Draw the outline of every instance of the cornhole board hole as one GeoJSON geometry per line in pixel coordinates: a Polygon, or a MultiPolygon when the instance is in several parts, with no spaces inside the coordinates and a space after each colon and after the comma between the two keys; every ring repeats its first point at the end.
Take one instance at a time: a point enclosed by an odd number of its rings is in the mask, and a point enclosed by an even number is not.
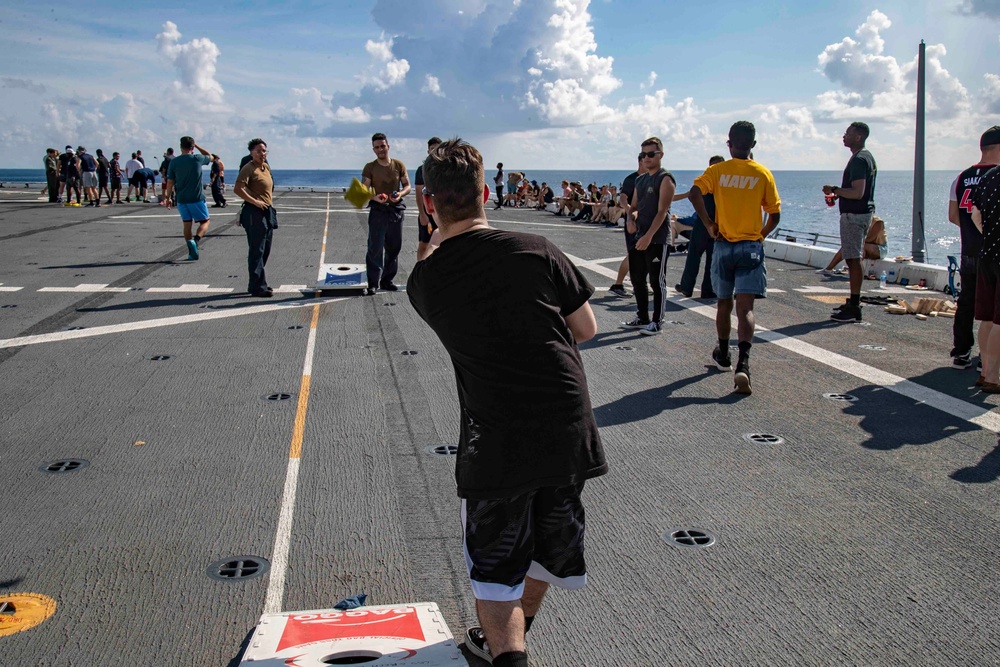
{"type": "Polygon", "coordinates": [[[331,609],[263,614],[239,665],[250,667],[323,667],[328,665],[361,664],[373,667],[468,667],[435,602],[366,606],[346,611],[331,609]]]}
{"type": "Polygon", "coordinates": [[[322,270],[316,286],[317,290],[332,291],[362,290],[368,287],[365,265],[341,263],[329,263],[321,265],[322,270]]]}

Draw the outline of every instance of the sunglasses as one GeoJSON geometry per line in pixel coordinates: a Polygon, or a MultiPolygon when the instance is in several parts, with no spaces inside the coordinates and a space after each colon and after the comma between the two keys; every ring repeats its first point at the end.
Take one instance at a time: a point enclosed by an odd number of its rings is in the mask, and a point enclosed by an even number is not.
{"type": "Polygon", "coordinates": [[[662,153],[659,151],[651,151],[647,152],[640,152],[638,155],[638,159],[649,158],[653,158],[662,153]]]}

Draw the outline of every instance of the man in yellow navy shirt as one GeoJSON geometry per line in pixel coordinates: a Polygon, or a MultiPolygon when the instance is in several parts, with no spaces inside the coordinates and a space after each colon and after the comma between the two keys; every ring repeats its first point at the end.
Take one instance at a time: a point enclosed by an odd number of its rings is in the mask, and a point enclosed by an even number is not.
{"type": "Polygon", "coordinates": [[[780,200],[773,176],[768,169],[752,160],[751,151],[756,144],[754,125],[747,121],[738,121],[730,128],[728,145],[733,159],[710,166],[694,183],[689,195],[690,200],[709,233],[715,240],[712,262],[712,280],[719,300],[716,321],[719,343],[711,355],[719,370],[730,372],[733,368],[729,352],[730,320],[735,300],[738,325],[738,357],[735,376],[735,392],[745,394],[751,394],[749,357],[755,325],[753,310],[755,297],[766,298],[766,276],[763,241],[777,226],[780,216],[780,200]],[[714,221],[707,213],[703,195],[714,194],[716,208],[714,221]],[[762,226],[761,209],[768,214],[767,222],[762,226]]]}

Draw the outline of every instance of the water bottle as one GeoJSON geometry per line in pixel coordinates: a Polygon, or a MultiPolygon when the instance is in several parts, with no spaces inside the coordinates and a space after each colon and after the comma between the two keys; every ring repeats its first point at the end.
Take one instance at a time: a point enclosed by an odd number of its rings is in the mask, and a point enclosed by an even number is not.
{"type": "Polygon", "coordinates": [[[880,289],[886,289],[887,285],[887,275],[885,270],[883,270],[880,275],[879,280],[879,285],[880,289]]]}

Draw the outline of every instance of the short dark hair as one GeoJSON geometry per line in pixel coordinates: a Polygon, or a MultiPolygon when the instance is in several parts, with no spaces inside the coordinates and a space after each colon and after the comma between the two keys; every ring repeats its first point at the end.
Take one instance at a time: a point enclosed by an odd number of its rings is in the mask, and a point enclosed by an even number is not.
{"type": "Polygon", "coordinates": [[[267,145],[266,142],[260,138],[252,138],[248,143],[248,151],[252,151],[257,145],[263,144],[266,149],[267,145]]]}
{"type": "Polygon", "coordinates": [[[482,155],[475,147],[459,138],[453,138],[442,143],[430,151],[423,164],[423,176],[429,193],[433,195],[437,219],[445,223],[456,222],[476,216],[482,212],[485,179],[482,155]]]}
{"type": "MultiPolygon", "coordinates": [[[[182,136],[179,143],[182,150],[189,150],[194,148],[195,142],[193,138],[189,136],[182,136]]],[[[168,148],[167,150],[168,154],[173,152],[172,148],[168,148]]]]}
{"type": "Polygon", "coordinates": [[[729,139],[732,148],[739,150],[751,150],[754,144],[756,131],[752,122],[748,121],[738,121],[731,126],[729,133],[729,139]]]}
{"type": "Polygon", "coordinates": [[[137,157],[137,153],[133,152],[132,154],[131,152],[131,158],[134,159],[137,157]]]}
{"type": "Polygon", "coordinates": [[[659,138],[654,136],[647,139],[642,142],[640,146],[655,145],[658,151],[663,152],[663,146],[662,142],[659,138]]]}
{"type": "Polygon", "coordinates": [[[371,141],[373,145],[376,141],[383,140],[387,141],[387,136],[383,133],[379,132],[372,135],[371,141]]]}
{"type": "Polygon", "coordinates": [[[870,129],[868,125],[863,122],[857,121],[851,123],[849,127],[857,131],[861,135],[863,140],[867,140],[870,133],[870,129]]]}
{"type": "Polygon", "coordinates": [[[719,163],[726,161],[724,157],[720,155],[715,155],[710,158],[709,163],[710,166],[719,163]]]}
{"type": "Polygon", "coordinates": [[[1000,144],[1000,125],[995,125],[984,132],[980,141],[980,148],[983,149],[1000,144]]]}
{"type": "Polygon", "coordinates": [[[439,144],[442,143],[442,139],[436,136],[434,136],[429,139],[427,143],[428,147],[431,147],[439,144]]]}
{"type": "Polygon", "coordinates": [[[497,166],[498,169],[503,167],[503,163],[501,162],[502,163],[498,163],[497,166]]]}
{"type": "Polygon", "coordinates": [[[116,156],[120,155],[120,153],[116,151],[114,152],[113,153],[113,157],[116,156]]]}

